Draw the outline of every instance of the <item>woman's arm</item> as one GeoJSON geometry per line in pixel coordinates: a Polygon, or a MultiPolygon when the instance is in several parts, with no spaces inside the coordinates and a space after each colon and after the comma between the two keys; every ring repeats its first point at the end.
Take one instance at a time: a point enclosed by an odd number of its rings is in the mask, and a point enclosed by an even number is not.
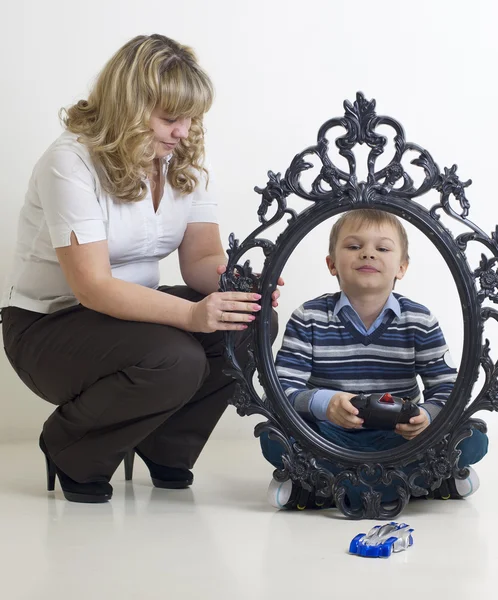
{"type": "MultiPolygon", "coordinates": [[[[191,223],[187,227],[182,243],[179,248],[179,255],[180,267],[183,279],[188,286],[204,294],[209,294],[219,289],[219,277],[226,270],[227,258],[221,243],[218,224],[210,223],[191,223]]],[[[277,288],[272,294],[272,306],[277,308],[280,292],[277,288]]],[[[277,282],[279,286],[283,286],[285,281],[280,277],[277,282]]]]}
{"type": "Polygon", "coordinates": [[[149,288],[117,279],[112,276],[107,241],[79,244],[73,231],[71,235],[71,246],[57,248],[56,253],[63,272],[75,296],[82,305],[93,310],[121,319],[159,323],[172,325],[186,330],[190,329],[192,303],[183,299],[177,298],[149,288]]]}
{"type": "Polygon", "coordinates": [[[205,295],[215,292],[219,289],[219,278],[218,267],[227,263],[227,258],[222,246],[218,225],[214,223],[189,223],[182,241],[178,249],[180,269],[184,281],[188,286],[205,295]]]}
{"type": "Polygon", "coordinates": [[[140,285],[120,280],[112,276],[107,241],[102,241],[79,244],[73,231],[71,235],[71,246],[56,248],[58,260],[68,283],[79,302],[85,307],[120,319],[165,324],[189,331],[237,330],[246,328],[245,322],[250,322],[255,318],[248,312],[253,310],[254,294],[237,293],[213,294],[201,302],[195,303],[140,285]],[[221,321],[224,311],[237,310],[237,322],[229,322],[221,321]]]}

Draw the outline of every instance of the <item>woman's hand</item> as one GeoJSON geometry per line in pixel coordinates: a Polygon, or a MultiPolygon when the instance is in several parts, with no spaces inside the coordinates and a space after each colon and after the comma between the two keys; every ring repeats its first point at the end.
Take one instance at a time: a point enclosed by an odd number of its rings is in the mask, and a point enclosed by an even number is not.
{"type": "MultiPolygon", "coordinates": [[[[280,293],[279,289],[276,289],[272,294],[272,306],[277,308],[278,304],[278,298],[280,297],[280,293]]],[[[276,285],[281,286],[285,285],[285,284],[284,280],[280,277],[279,278],[276,285]]]]}
{"type": "Polygon", "coordinates": [[[210,333],[219,330],[243,330],[248,327],[247,323],[254,321],[256,317],[251,313],[260,311],[261,307],[257,302],[261,298],[260,294],[240,292],[214,292],[202,300],[192,305],[188,328],[189,331],[196,332],[210,333]]]}
{"type": "MultiPolygon", "coordinates": [[[[280,296],[280,292],[277,288],[272,294],[272,306],[277,308],[278,304],[278,299],[280,296]]],[[[226,272],[226,265],[220,265],[217,269],[217,273],[221,276],[222,274],[226,272]]],[[[285,285],[285,284],[284,280],[280,277],[278,280],[277,285],[281,286],[285,285]]],[[[259,273],[254,275],[259,276],[259,273]]]]}

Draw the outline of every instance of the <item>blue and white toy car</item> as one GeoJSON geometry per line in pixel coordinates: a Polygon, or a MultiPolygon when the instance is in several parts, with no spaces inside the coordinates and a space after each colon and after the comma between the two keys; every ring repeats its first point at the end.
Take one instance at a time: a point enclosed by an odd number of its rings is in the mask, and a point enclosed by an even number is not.
{"type": "Polygon", "coordinates": [[[392,552],[398,552],[408,549],[413,543],[413,539],[412,534],[414,530],[404,523],[391,522],[387,524],[375,526],[366,534],[358,534],[351,542],[349,552],[364,557],[389,557],[392,552]]]}

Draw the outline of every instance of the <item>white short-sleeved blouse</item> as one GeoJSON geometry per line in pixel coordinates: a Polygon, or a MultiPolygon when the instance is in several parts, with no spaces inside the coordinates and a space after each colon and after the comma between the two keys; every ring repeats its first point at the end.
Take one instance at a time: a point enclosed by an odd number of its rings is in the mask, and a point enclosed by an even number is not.
{"type": "MultiPolygon", "coordinates": [[[[116,201],[101,189],[96,171],[86,147],[77,141],[77,135],[66,131],[46,151],[34,168],[19,220],[18,233],[13,266],[6,283],[1,306],[14,306],[41,313],[51,313],[78,303],[63,274],[54,249],[70,245],[70,234],[74,232],[80,244],[107,239],[113,277],[154,288],[159,286],[159,261],[177,249],[182,240],[188,223],[197,222],[217,223],[217,205],[210,186],[208,191],[202,178],[192,194],[182,195],[165,181],[164,194],[157,212],[154,211],[150,187],[143,201],[127,203],[116,201]]],[[[163,160],[163,168],[167,170],[167,161],[163,160]]]]}

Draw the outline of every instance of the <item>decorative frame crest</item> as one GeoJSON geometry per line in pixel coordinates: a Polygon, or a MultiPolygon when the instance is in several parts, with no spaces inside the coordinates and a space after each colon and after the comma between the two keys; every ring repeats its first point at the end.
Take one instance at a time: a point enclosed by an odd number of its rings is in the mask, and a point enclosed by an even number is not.
{"type": "Polygon", "coordinates": [[[465,478],[469,470],[456,467],[459,456],[458,444],[476,429],[486,432],[486,423],[472,417],[477,411],[498,411],[498,363],[491,360],[489,339],[483,339],[485,321],[498,319],[498,311],[488,303],[498,303],[498,227],[489,235],[468,219],[470,205],[465,193],[472,180],[461,182],[455,165],[441,172],[429,152],[417,145],[406,141],[402,126],[394,118],[376,115],[375,100],[368,100],[359,92],[354,103],[344,102],[345,116],[331,119],[319,129],[316,143],[295,156],[285,174],[269,172],[266,187],[254,189],[262,197],[258,210],[260,224],[242,243],[230,234],[227,269],[220,282],[221,291],[258,291],[262,296],[262,309],[251,330],[249,363],[242,370],[235,356],[234,332],[225,333],[226,352],[231,367],[228,371],[238,382],[232,402],[240,415],[261,414],[268,420],[255,427],[256,437],[265,431],[285,447],[284,469],[275,471],[275,476],[282,481],[289,477],[320,497],[333,497],[337,507],[348,517],[392,519],[404,509],[411,495],[423,495],[449,477],[465,478]],[[286,261],[302,238],[324,220],[345,211],[360,208],[375,208],[390,212],[412,223],[431,240],[445,260],[456,283],[463,310],[464,341],[462,359],[457,381],[446,406],[434,422],[412,442],[390,452],[354,452],[328,442],[308,427],[289,404],[279,382],[273,360],[270,339],[271,295],[286,261]],[[385,150],[387,138],[375,131],[382,124],[394,129],[394,155],[385,167],[376,170],[376,160],[385,150]],[[348,165],[348,173],[331,162],[327,134],[337,126],[346,132],[335,139],[335,146],[348,165]],[[366,485],[362,508],[351,508],[345,501],[345,483],[366,485]],[[354,146],[365,143],[369,148],[366,181],[358,181],[354,146]],[[385,507],[376,488],[396,482],[399,498],[395,506],[385,507]],[[423,170],[424,180],[417,187],[401,162],[408,151],[417,154],[410,164],[423,170]],[[245,253],[259,247],[265,255],[264,268],[259,276],[253,273],[249,260],[243,260],[245,253]],[[470,241],[481,244],[483,250],[478,268],[471,270],[465,252],[470,241]],[[320,170],[307,191],[300,180],[303,173],[314,166],[309,157],[318,158],[320,170]],[[270,227],[286,217],[287,225],[275,242],[260,236],[270,227]],[[414,200],[432,190],[439,192],[439,202],[429,210],[414,200]],[[455,237],[441,220],[443,213],[464,226],[467,231],[455,237]],[[287,204],[292,193],[312,203],[299,214],[287,204]],[[322,459],[339,465],[342,471],[334,476],[318,463],[322,459]],[[482,388],[472,396],[481,367],[485,376],[482,388]],[[261,396],[254,386],[253,377],[256,371],[265,393],[261,396]],[[418,465],[408,477],[400,468],[416,461],[418,465]],[[423,477],[425,488],[415,485],[423,477]]]}

